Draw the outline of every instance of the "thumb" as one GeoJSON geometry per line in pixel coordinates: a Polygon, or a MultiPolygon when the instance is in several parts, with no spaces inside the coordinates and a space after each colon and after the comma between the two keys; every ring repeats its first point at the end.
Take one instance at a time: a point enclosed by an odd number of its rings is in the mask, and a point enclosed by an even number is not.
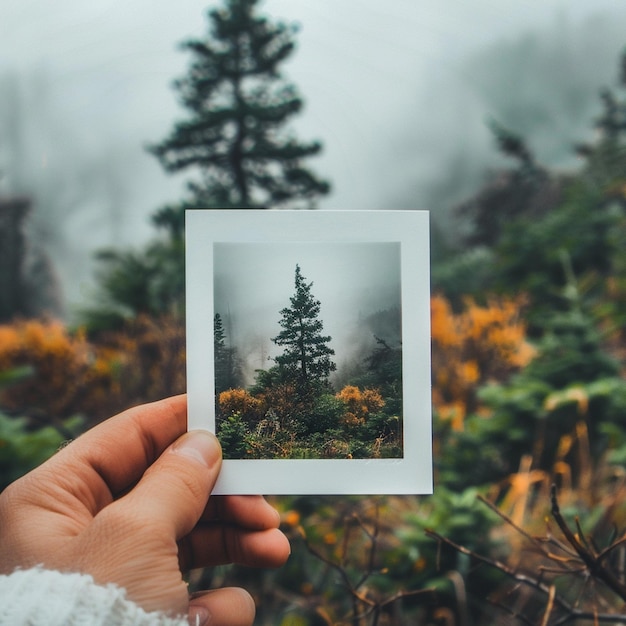
{"type": "Polygon", "coordinates": [[[145,473],[137,485],[124,498],[126,506],[136,507],[142,518],[147,519],[156,524],[162,524],[166,529],[173,532],[177,540],[189,533],[196,524],[205,508],[220,471],[222,459],[221,447],[216,437],[207,431],[198,430],[189,432],[183,435],[169,447],[145,473]]]}

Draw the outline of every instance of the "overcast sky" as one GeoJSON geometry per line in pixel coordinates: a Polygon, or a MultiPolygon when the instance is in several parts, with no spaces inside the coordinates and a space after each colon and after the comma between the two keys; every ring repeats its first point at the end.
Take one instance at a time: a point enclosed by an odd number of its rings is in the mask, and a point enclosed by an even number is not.
{"type": "MultiPolygon", "coordinates": [[[[448,170],[460,166],[475,185],[475,175],[493,156],[493,143],[484,121],[495,112],[506,117],[506,107],[497,99],[511,90],[529,100],[549,98],[549,83],[518,84],[503,88],[489,84],[490,77],[501,78],[476,59],[497,57],[497,46],[512,46],[528,33],[540,33],[541,41],[561,43],[567,71],[554,70],[555,84],[565,75],[587,81],[593,92],[617,76],[617,54],[626,41],[626,3],[621,0],[268,0],[260,3],[261,12],[300,25],[296,52],[283,69],[305,98],[306,108],[295,124],[300,140],[320,139],[325,147],[322,155],[307,164],[333,185],[333,193],[319,204],[324,209],[431,208],[436,189],[446,188],[448,170]]],[[[20,115],[29,130],[27,139],[34,155],[29,162],[29,176],[43,176],[44,169],[78,207],[71,220],[60,220],[66,236],[55,252],[74,251],[79,255],[97,246],[126,244],[151,235],[147,217],[163,204],[180,199],[190,173],[175,177],[167,176],[144,148],[147,143],[161,141],[183,113],[170,84],[185,72],[190,58],[176,44],[206,32],[205,10],[220,3],[201,0],[0,0],[0,75],[22,76],[25,102],[45,102],[45,112],[26,105],[20,115]],[[98,194],[100,172],[107,175],[107,198],[98,194]],[[32,76],[44,77],[45,88],[33,87],[32,76]],[[89,194],[79,194],[80,181],[89,180],[89,194]],[[92,162],[99,164],[86,174],[80,169],[92,162]]],[[[559,143],[590,125],[588,111],[576,111],[577,101],[574,97],[560,133],[559,143]]],[[[8,156],[1,151],[9,131],[0,127],[0,171],[8,156]]],[[[0,193],[15,191],[10,176],[0,180],[0,193]]],[[[467,194],[467,187],[460,184],[445,197],[467,194]]],[[[82,264],[64,259],[68,274],[82,264]]]]}

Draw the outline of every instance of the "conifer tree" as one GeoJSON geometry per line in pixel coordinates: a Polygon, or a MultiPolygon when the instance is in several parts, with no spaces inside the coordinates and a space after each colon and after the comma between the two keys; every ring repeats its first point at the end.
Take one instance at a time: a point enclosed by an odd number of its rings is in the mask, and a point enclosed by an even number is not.
{"type": "Polygon", "coordinates": [[[279,311],[282,317],[279,323],[283,330],[271,340],[278,345],[286,347],[283,354],[276,357],[275,360],[284,377],[295,383],[297,391],[304,395],[314,389],[328,385],[328,375],[337,368],[330,357],[335,354],[334,350],[328,345],[332,338],[322,335],[323,323],[319,318],[321,303],[312,296],[311,289],[313,283],[306,283],[299,266],[295,267],[295,293],[290,299],[291,305],[279,311]]]}
{"type": "Polygon", "coordinates": [[[214,353],[215,375],[215,388],[216,394],[228,388],[229,370],[230,372],[228,349],[226,345],[225,334],[221,317],[217,312],[214,317],[214,353]]]}
{"type": "Polygon", "coordinates": [[[214,346],[215,388],[216,394],[229,389],[239,386],[242,382],[242,375],[240,367],[240,361],[237,355],[236,348],[228,345],[226,333],[221,315],[217,312],[214,316],[214,346]]]}
{"type": "Polygon", "coordinates": [[[301,160],[320,152],[320,142],[300,143],[284,129],[285,123],[302,108],[303,103],[294,86],[282,79],[279,67],[294,50],[293,28],[281,22],[272,22],[256,13],[257,0],[225,0],[225,7],[209,11],[210,31],[206,38],[186,41],[182,46],[194,55],[188,75],[174,83],[182,103],[190,115],[175,125],[170,135],[161,143],[150,148],[167,171],[176,172],[192,167],[200,169],[201,181],[188,184],[192,195],[188,205],[210,208],[313,208],[317,196],[328,193],[330,186],[302,165],[301,160]]]}

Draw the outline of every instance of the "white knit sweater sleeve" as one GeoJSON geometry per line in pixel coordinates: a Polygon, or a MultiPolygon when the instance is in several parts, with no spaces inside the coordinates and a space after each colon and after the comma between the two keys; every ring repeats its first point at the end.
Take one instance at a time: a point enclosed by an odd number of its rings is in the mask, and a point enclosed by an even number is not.
{"type": "Polygon", "coordinates": [[[90,576],[76,573],[63,573],[37,568],[27,570],[18,570],[9,575],[0,575],[0,626],[189,626],[186,618],[175,619],[157,612],[147,612],[127,598],[124,590],[113,585],[97,585],[90,576]]]}

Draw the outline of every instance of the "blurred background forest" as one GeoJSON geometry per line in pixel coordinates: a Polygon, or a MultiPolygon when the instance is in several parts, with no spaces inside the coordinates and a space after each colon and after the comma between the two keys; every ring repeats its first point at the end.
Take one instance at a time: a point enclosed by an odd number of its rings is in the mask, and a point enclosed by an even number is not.
{"type": "Polygon", "coordinates": [[[0,488],[50,456],[65,441],[123,408],[185,390],[183,212],[186,206],[346,209],[430,209],[432,222],[432,342],[435,478],[433,497],[283,497],[275,499],[293,546],[288,566],[274,573],[229,566],[191,574],[191,584],[243,584],[257,597],[259,626],[382,625],[585,624],[626,622],[626,332],[626,6],[616,1],[393,2],[289,3],[283,0],[226,0],[154,7],[141,0],[122,10],[111,1],[44,3],[8,1],[0,5],[0,398],[0,488]]]}

